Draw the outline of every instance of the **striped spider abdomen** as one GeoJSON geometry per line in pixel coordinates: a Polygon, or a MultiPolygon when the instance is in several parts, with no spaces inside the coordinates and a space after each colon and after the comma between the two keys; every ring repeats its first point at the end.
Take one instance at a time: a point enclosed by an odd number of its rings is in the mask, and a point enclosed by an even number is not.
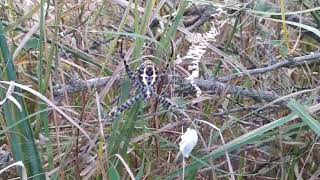
{"type": "Polygon", "coordinates": [[[155,91],[155,85],[158,79],[158,71],[155,64],[152,61],[148,60],[141,64],[137,70],[137,72],[138,78],[142,87],[142,93],[144,93],[146,99],[149,99],[154,91],[155,91]]]}

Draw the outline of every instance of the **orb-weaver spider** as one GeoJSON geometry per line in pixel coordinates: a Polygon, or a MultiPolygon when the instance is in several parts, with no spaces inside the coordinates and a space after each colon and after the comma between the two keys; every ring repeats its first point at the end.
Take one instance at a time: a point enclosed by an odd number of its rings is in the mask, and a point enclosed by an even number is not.
{"type": "Polygon", "coordinates": [[[123,59],[126,72],[129,78],[133,83],[134,85],[140,89],[140,91],[137,95],[126,101],[126,102],[119,106],[114,110],[109,113],[109,119],[113,120],[116,116],[120,114],[126,110],[132,107],[138,100],[142,99],[145,101],[149,100],[152,97],[156,98],[163,106],[165,108],[169,110],[174,110],[180,113],[183,110],[181,110],[167,98],[163,97],[160,95],[158,95],[155,89],[155,86],[159,79],[159,75],[158,70],[156,66],[152,61],[148,60],[144,61],[138,68],[136,72],[132,72],[125,59],[124,61],[123,59]]]}

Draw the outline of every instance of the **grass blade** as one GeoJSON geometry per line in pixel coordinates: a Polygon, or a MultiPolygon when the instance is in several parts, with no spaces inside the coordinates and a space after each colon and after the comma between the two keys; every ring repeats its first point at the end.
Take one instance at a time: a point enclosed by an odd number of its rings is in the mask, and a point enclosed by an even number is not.
{"type": "MultiPolygon", "coordinates": [[[[16,125],[14,129],[14,133],[11,133],[8,135],[10,143],[12,144],[13,153],[16,160],[21,160],[25,165],[28,171],[29,176],[32,176],[36,179],[44,179],[45,177],[43,171],[42,164],[36,147],[32,130],[28,119],[20,124],[16,125]]],[[[1,64],[6,65],[1,67],[2,72],[0,76],[0,80],[17,81],[15,68],[14,68],[12,56],[10,52],[9,47],[7,43],[5,34],[4,29],[2,25],[2,21],[0,21],[0,48],[2,53],[3,59],[1,64]]],[[[21,119],[28,117],[27,109],[23,100],[21,96],[14,95],[14,97],[22,107],[22,112],[10,101],[6,101],[3,105],[4,118],[6,122],[7,126],[11,126],[21,119]]],[[[1,88],[1,97],[5,97],[4,92],[1,88]]],[[[21,91],[18,87],[14,92],[21,93],[21,91]]]]}
{"type": "MultiPolygon", "coordinates": [[[[226,150],[229,153],[251,143],[253,143],[258,140],[264,138],[264,134],[269,131],[274,129],[287,123],[299,117],[297,115],[293,113],[289,115],[280,119],[274,121],[261,127],[254,130],[235,139],[227,143],[223,146],[220,147],[209,154],[205,156],[185,167],[185,173],[188,174],[192,172],[194,170],[203,167],[208,165],[206,164],[209,160],[213,160],[223,156],[226,150]]],[[[168,179],[171,179],[177,176],[182,174],[182,169],[173,172],[169,174],[164,178],[168,179]]],[[[315,110],[313,107],[309,107],[310,111],[314,111],[315,110]]]]}
{"type": "MultiPolygon", "coordinates": [[[[46,29],[45,24],[45,17],[46,9],[45,0],[41,0],[40,3],[40,26],[39,45],[38,66],[37,68],[38,72],[38,78],[39,92],[44,95],[48,86],[48,78],[50,74],[51,64],[51,63],[45,61],[48,59],[45,49],[46,49],[45,33],[46,29]]],[[[37,134],[41,131],[42,127],[44,128],[44,132],[46,137],[48,140],[46,144],[46,149],[49,167],[49,170],[52,170],[54,167],[53,156],[53,151],[52,142],[50,138],[49,122],[49,118],[47,113],[39,113],[36,118],[37,122],[37,126],[36,133],[37,134]]],[[[48,108],[46,104],[40,104],[37,111],[41,111],[48,108]]]]}
{"type": "Polygon", "coordinates": [[[302,105],[293,99],[291,99],[288,104],[288,107],[296,114],[301,118],[303,122],[305,122],[319,137],[320,135],[320,123],[311,116],[302,105]]]}
{"type": "Polygon", "coordinates": [[[171,26],[162,34],[164,34],[161,39],[160,42],[160,46],[158,46],[156,53],[156,57],[161,58],[170,51],[170,48],[168,48],[170,44],[171,40],[175,35],[177,31],[178,27],[182,21],[183,15],[189,3],[187,3],[189,2],[184,0],[182,1],[181,1],[177,14],[173,21],[171,26]]]}

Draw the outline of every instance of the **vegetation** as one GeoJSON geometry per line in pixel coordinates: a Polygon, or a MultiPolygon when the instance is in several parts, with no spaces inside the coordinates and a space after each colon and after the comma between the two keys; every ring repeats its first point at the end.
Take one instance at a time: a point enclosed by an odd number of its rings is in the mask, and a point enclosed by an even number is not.
{"type": "Polygon", "coordinates": [[[266,0],[246,1],[195,1],[191,0],[143,1],[132,0],[88,1],[5,0],[0,2],[0,103],[1,107],[0,122],[0,179],[15,178],[28,179],[196,179],[316,179],[320,177],[320,159],[318,155],[320,128],[319,118],[320,106],[319,86],[320,82],[320,4],[319,0],[279,1],[266,0]],[[155,63],[158,71],[157,94],[164,99],[152,98],[145,101],[140,99],[128,108],[129,100],[141,93],[125,71],[124,60],[134,72],[147,59],[155,63]],[[189,137],[191,142],[181,154],[179,147],[182,138],[185,144],[189,137]],[[115,117],[109,115],[119,106],[125,110],[115,117]],[[193,132],[188,135],[182,136],[184,132],[193,132]],[[165,106],[171,103],[177,106],[165,106]],[[127,106],[120,106],[126,102],[127,106]]]}

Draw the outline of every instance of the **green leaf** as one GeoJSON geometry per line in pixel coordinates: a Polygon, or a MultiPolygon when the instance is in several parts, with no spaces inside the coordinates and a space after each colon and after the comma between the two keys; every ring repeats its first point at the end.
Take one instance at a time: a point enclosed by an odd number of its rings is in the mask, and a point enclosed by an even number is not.
{"type": "Polygon", "coordinates": [[[141,165],[139,168],[139,170],[135,178],[137,180],[143,179],[144,175],[145,167],[145,155],[144,155],[141,165]]]}
{"type": "Polygon", "coordinates": [[[257,1],[257,2],[254,9],[257,12],[275,12],[277,10],[276,7],[277,6],[272,6],[272,4],[267,1],[259,0],[261,1],[257,1]]]}
{"type": "Polygon", "coordinates": [[[40,45],[40,40],[37,38],[33,38],[33,37],[29,39],[23,48],[28,51],[28,50],[33,49],[38,49],[40,45]]]}
{"type": "Polygon", "coordinates": [[[320,123],[311,116],[302,105],[293,99],[291,99],[288,104],[287,106],[296,114],[302,119],[302,121],[306,123],[319,137],[320,135],[320,123]]]}
{"type": "Polygon", "coordinates": [[[109,179],[116,180],[120,180],[121,178],[119,173],[115,167],[114,164],[110,163],[109,170],[108,168],[108,173],[109,179]]]}

